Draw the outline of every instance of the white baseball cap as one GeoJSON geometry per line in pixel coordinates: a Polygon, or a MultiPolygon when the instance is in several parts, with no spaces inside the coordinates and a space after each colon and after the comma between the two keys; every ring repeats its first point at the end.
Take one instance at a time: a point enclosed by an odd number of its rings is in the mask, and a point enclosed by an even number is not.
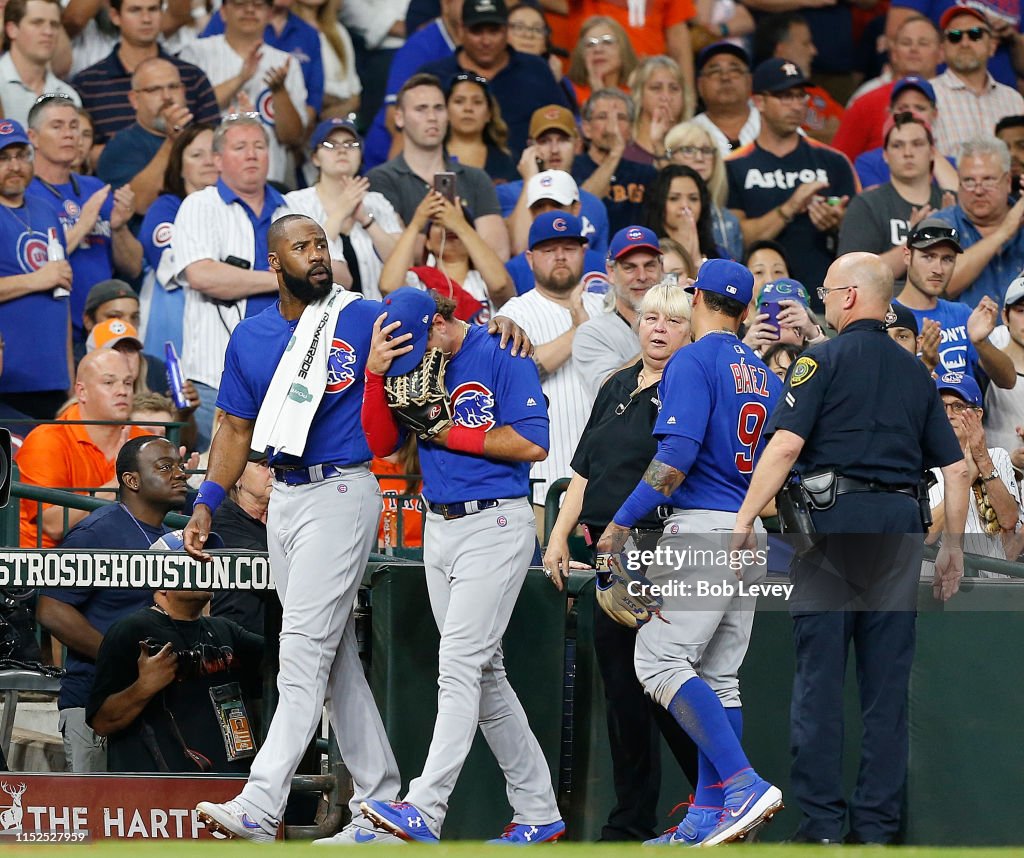
{"type": "Polygon", "coordinates": [[[528,207],[532,207],[537,202],[541,200],[550,199],[561,205],[569,205],[580,200],[579,190],[576,182],[569,173],[561,170],[545,170],[530,178],[527,184],[527,199],[528,207]]]}
{"type": "Polygon", "coordinates": [[[1004,306],[1009,307],[1024,298],[1024,274],[1011,281],[1007,288],[1004,299],[1004,306]]]}

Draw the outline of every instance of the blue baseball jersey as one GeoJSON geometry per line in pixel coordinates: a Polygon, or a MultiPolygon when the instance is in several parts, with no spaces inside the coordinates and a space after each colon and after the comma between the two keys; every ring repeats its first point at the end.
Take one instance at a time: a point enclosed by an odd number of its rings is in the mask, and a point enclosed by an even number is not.
{"type": "Polygon", "coordinates": [[[676,436],[696,442],[700,449],[681,486],[670,497],[671,506],[682,509],[738,511],[745,497],[756,462],[764,448],[763,429],[781,393],[782,383],[750,348],[732,334],[712,333],[681,349],[670,358],[659,386],[661,408],[653,431],[654,437],[676,436]]]}
{"type": "MultiPolygon", "coordinates": [[[[462,345],[446,366],[445,385],[450,394],[455,424],[471,428],[489,430],[501,426],[510,426],[544,448],[548,448],[548,419],[547,408],[536,365],[532,360],[510,356],[509,351],[500,349],[498,336],[488,334],[485,327],[470,327],[462,345]]],[[[419,446],[424,495],[429,502],[446,504],[477,500],[524,497],[529,495],[530,462],[501,461],[450,450],[429,442],[421,442],[419,446]]]]}
{"type": "MultiPolygon", "coordinates": [[[[330,347],[327,388],[313,418],[303,454],[299,456],[276,454],[270,458],[270,465],[307,467],[316,464],[352,465],[367,462],[372,458],[361,423],[365,365],[374,321],[384,310],[382,303],[368,300],[355,300],[340,311],[330,347]]],[[[230,338],[216,404],[228,413],[244,419],[255,420],[280,360],[297,327],[298,320],[284,320],[276,303],[258,315],[245,319],[237,325],[230,338]]]]}
{"type": "Polygon", "coordinates": [[[967,321],[972,311],[971,307],[961,302],[938,299],[935,309],[923,310],[908,308],[914,315],[921,331],[925,319],[932,319],[939,322],[941,330],[940,334],[939,357],[940,365],[945,372],[961,372],[975,377],[979,358],[975,347],[969,338],[967,331],[967,321]]]}
{"type": "MultiPolygon", "coordinates": [[[[112,192],[101,207],[99,216],[92,230],[81,241],[78,246],[67,258],[72,268],[73,282],[71,293],[71,318],[76,340],[84,341],[83,318],[86,299],[92,286],[99,282],[113,277],[111,224],[110,220],[113,204],[112,192]]],[[[60,184],[45,183],[36,176],[26,189],[26,197],[33,197],[45,203],[59,218],[62,229],[59,233],[62,237],[78,223],[83,205],[95,192],[104,186],[104,182],[92,176],[72,174],[72,181],[60,184]]]]}
{"type": "MultiPolygon", "coordinates": [[[[0,392],[13,393],[68,389],[70,385],[67,364],[68,298],[54,299],[51,289],[26,295],[0,304],[0,327],[5,345],[5,359],[0,382],[0,392]]],[[[47,231],[55,227],[62,245],[64,238],[60,223],[52,208],[27,194],[22,207],[0,206],[0,272],[0,277],[30,274],[47,263],[47,231]]]]}
{"type": "Polygon", "coordinates": [[[138,236],[149,272],[147,276],[153,279],[149,313],[145,328],[144,352],[154,354],[163,354],[165,341],[173,342],[178,353],[182,352],[184,303],[184,290],[174,283],[169,291],[156,277],[162,256],[171,248],[174,221],[182,202],[181,198],[173,194],[162,194],[151,204],[142,220],[138,236]]]}

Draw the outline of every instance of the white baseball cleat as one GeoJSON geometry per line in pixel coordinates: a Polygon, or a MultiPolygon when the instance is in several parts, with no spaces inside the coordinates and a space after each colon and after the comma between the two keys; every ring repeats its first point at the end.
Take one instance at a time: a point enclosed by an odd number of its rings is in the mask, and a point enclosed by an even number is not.
{"type": "Polygon", "coordinates": [[[231,800],[223,803],[201,802],[195,807],[200,820],[213,832],[222,834],[229,838],[245,839],[254,842],[272,842],[277,839],[280,822],[264,817],[262,822],[256,820],[238,800],[231,800]]]}
{"type": "Polygon", "coordinates": [[[331,837],[316,839],[312,845],[319,846],[404,845],[404,841],[387,831],[376,830],[361,826],[355,822],[351,822],[331,837]]]}

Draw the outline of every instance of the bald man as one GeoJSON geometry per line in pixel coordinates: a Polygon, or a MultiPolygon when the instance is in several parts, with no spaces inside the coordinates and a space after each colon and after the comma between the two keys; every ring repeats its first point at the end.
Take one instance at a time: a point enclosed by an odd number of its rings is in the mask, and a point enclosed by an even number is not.
{"type": "Polygon", "coordinates": [[[134,193],[134,213],[142,217],[159,194],[171,149],[176,139],[194,118],[186,102],[186,90],[178,67],[167,59],[155,56],[140,63],[132,75],[128,100],[135,113],[135,123],[116,133],[104,148],[97,165],[97,175],[116,188],[128,184],[134,193]]]}
{"type": "MultiPolygon", "coordinates": [[[[61,414],[58,423],[36,427],[27,437],[16,458],[23,482],[38,486],[116,489],[115,460],[126,439],[149,433],[137,428],[123,425],[130,413],[135,376],[125,355],[119,351],[104,349],[87,354],[79,364],[74,389],[76,401],[61,414]],[[66,421],[112,421],[104,425],[69,425],[66,421]]],[[[22,501],[20,517],[20,544],[24,547],[55,547],[66,530],[87,516],[87,511],[44,505],[41,517],[36,502],[22,501]]],[[[98,497],[115,500],[116,492],[97,492],[98,497]]]]}
{"type": "Polygon", "coordinates": [[[801,531],[818,534],[811,547],[798,552],[791,575],[795,585],[788,608],[793,615],[797,663],[791,712],[792,790],[803,814],[796,842],[840,842],[893,843],[899,829],[908,753],[907,694],[915,639],[916,593],[926,526],[917,497],[925,469],[941,467],[947,490],[942,544],[935,565],[934,598],[947,601],[957,591],[963,572],[962,536],[967,513],[968,470],[932,379],[921,361],[888,337],[883,324],[893,298],[891,269],[874,253],[850,253],[833,262],[818,293],[828,322],[840,335],[805,351],[792,366],[781,402],[769,419],[766,431],[772,437],[757,466],[736,523],[733,547],[753,545],[753,522],[795,470],[801,479],[780,498],[780,514],[792,492],[800,492],[814,526],[801,531]],[[863,723],[863,756],[856,787],[849,803],[844,796],[842,773],[844,673],[850,641],[855,644],[863,723]]]}

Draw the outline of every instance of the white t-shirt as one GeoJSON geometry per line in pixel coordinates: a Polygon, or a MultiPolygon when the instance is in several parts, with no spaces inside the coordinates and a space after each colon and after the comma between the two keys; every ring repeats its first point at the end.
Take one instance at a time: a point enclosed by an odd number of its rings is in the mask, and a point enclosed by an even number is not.
{"type": "MultiPolygon", "coordinates": [[[[575,363],[571,357],[542,382],[542,389],[549,401],[550,437],[549,453],[547,459],[532,466],[531,479],[543,480],[533,486],[533,500],[534,504],[543,504],[551,483],[560,478],[571,476],[571,460],[590,414],[592,403],[584,382],[580,377],[575,363]]],[[[572,324],[569,310],[545,297],[536,288],[523,295],[513,298],[502,306],[501,315],[509,318],[524,329],[535,346],[541,346],[552,341],[570,329],[572,324]]],[[[601,315],[603,308],[603,296],[586,292],[582,296],[583,306],[591,318],[601,315]]]]}
{"type": "Polygon", "coordinates": [[[343,68],[340,60],[324,34],[320,32],[320,40],[324,74],[324,94],[345,100],[362,92],[361,82],[356,72],[355,63],[355,52],[348,32],[344,26],[339,23],[338,30],[344,49],[348,68],[343,68]]]}
{"type": "MultiPolygon", "coordinates": [[[[281,66],[291,58],[290,54],[265,44],[260,48],[261,58],[257,70],[241,90],[246,93],[268,130],[270,138],[270,164],[268,178],[294,186],[294,178],[288,175],[288,149],[277,140],[270,89],[263,82],[267,73],[281,66]]],[[[245,60],[228,43],[222,34],[195,40],[182,49],[180,58],[201,68],[214,88],[241,72],[245,60]]],[[[306,110],[307,92],[299,62],[291,61],[285,80],[285,90],[304,124],[307,114],[306,110]]]]}

